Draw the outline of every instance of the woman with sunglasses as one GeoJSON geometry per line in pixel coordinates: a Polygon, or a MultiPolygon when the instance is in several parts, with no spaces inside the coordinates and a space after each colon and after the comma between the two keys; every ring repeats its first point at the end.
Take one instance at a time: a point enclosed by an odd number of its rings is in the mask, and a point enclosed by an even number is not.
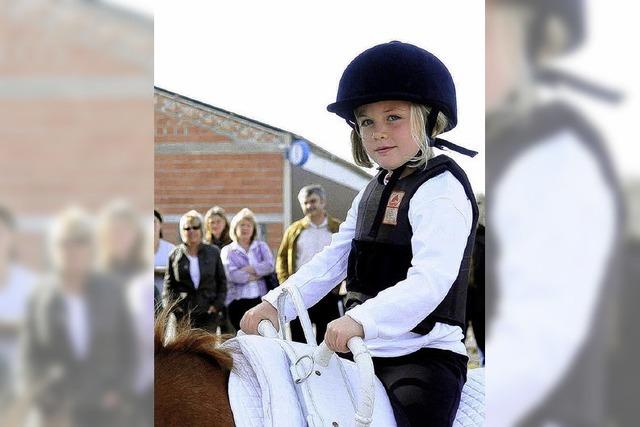
{"type": "Polygon", "coordinates": [[[202,216],[193,209],[180,218],[179,228],[182,244],[178,245],[169,255],[168,267],[164,280],[163,301],[164,305],[175,303],[174,312],[179,319],[188,313],[192,327],[215,331],[217,327],[216,321],[218,312],[223,308],[227,292],[227,282],[220,255],[220,251],[217,247],[204,243],[202,228],[204,222],[202,216]]]}

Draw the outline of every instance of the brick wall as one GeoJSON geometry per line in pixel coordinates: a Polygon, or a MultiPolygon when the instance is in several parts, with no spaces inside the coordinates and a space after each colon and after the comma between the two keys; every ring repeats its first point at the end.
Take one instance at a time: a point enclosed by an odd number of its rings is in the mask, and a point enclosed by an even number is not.
{"type": "Polygon", "coordinates": [[[191,208],[204,212],[216,203],[229,211],[236,212],[247,206],[256,213],[281,213],[283,208],[282,193],[282,178],[283,172],[282,157],[277,154],[262,154],[157,154],[155,160],[155,180],[156,192],[155,196],[156,206],[165,213],[180,214],[191,208]]]}
{"type": "Polygon", "coordinates": [[[0,134],[0,203],[12,211],[19,221],[16,243],[17,262],[39,269],[45,265],[45,240],[51,219],[61,210],[71,205],[79,205],[94,213],[114,198],[127,200],[142,212],[149,212],[153,203],[153,156],[151,103],[153,98],[153,24],[150,20],[126,19],[123,14],[90,2],[34,2],[4,1],[0,15],[0,38],[11,41],[3,46],[0,63],[0,115],[3,121],[0,134]]]}
{"type": "MultiPolygon", "coordinates": [[[[283,230],[283,224],[275,221],[283,216],[283,157],[281,152],[252,152],[248,145],[237,141],[227,128],[217,131],[210,126],[201,125],[193,122],[201,119],[202,110],[188,103],[167,104],[156,92],[155,113],[155,139],[156,151],[154,160],[155,206],[164,216],[180,216],[192,208],[204,215],[208,209],[215,205],[222,206],[230,216],[247,207],[260,217],[270,218],[264,225],[267,242],[275,253],[281,241],[283,230]],[[220,151],[215,148],[217,143],[224,143],[225,149],[220,151]],[[202,150],[202,145],[212,148],[202,150]],[[174,147],[168,151],[162,147],[174,147]]],[[[169,221],[163,226],[165,238],[175,243],[179,240],[177,224],[169,221]]],[[[262,129],[258,126],[254,129],[247,120],[244,128],[232,127],[236,137],[244,137],[262,129]]],[[[268,147],[274,147],[271,142],[259,142],[268,147]]]]}
{"type": "MultiPolygon", "coordinates": [[[[155,207],[164,215],[181,215],[192,208],[203,214],[212,206],[217,205],[224,207],[227,212],[232,214],[247,206],[256,214],[282,214],[283,208],[282,189],[283,164],[280,154],[155,154],[155,207]]],[[[275,249],[279,243],[282,232],[282,224],[267,224],[267,235],[270,246],[275,249]]],[[[177,226],[166,225],[167,236],[177,236],[177,226]]]]}

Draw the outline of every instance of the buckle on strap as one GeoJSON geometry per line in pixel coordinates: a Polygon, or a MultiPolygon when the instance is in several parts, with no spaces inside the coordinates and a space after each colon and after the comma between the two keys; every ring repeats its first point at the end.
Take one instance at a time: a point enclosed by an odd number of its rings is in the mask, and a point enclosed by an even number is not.
{"type": "Polygon", "coordinates": [[[312,356],[308,354],[300,357],[296,360],[292,366],[292,371],[295,370],[296,377],[299,374],[298,365],[302,360],[307,359],[311,362],[310,367],[308,371],[306,374],[294,379],[295,383],[298,384],[302,383],[304,381],[309,378],[309,376],[313,373],[314,367],[314,361],[312,356]]]}

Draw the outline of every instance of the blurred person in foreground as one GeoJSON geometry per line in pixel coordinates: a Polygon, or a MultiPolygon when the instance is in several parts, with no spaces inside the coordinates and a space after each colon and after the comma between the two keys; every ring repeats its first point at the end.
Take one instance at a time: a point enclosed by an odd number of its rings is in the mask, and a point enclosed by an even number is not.
{"type": "Polygon", "coordinates": [[[620,293],[618,308],[619,319],[615,336],[615,345],[610,364],[612,368],[610,394],[616,425],[624,426],[637,424],[637,393],[638,375],[630,373],[630,368],[637,364],[638,347],[640,343],[640,329],[637,324],[638,312],[638,301],[640,301],[640,288],[639,284],[640,272],[640,181],[636,180],[626,187],[627,205],[625,253],[623,275],[624,285],[620,293]]]}
{"type": "Polygon", "coordinates": [[[268,289],[265,277],[275,272],[274,258],[267,243],[257,239],[257,222],[252,211],[247,208],[243,208],[233,217],[230,227],[230,233],[233,243],[222,248],[222,257],[229,280],[229,290],[227,298],[227,304],[230,321],[236,330],[240,329],[240,321],[245,312],[261,302],[261,297],[267,293],[268,289]]]}
{"type": "Polygon", "coordinates": [[[157,307],[164,282],[164,275],[166,274],[169,255],[175,247],[175,245],[168,241],[163,239],[163,232],[162,230],[163,218],[159,211],[154,210],[154,284],[156,288],[154,292],[154,301],[157,307]]]}
{"type": "Polygon", "coordinates": [[[95,244],[94,233],[89,217],[81,210],[72,208],[65,211],[56,219],[50,236],[51,272],[35,291],[29,305],[24,332],[25,396],[32,401],[33,407],[42,425],[66,418],[65,424],[73,426],[92,426],[125,425],[129,411],[127,396],[133,364],[133,343],[132,324],[122,291],[123,287],[114,283],[111,277],[95,271],[95,244]]]}
{"type": "MultiPolygon", "coordinates": [[[[487,315],[489,324],[486,346],[489,362],[487,386],[487,424],[492,426],[515,425],[604,426],[609,422],[605,403],[607,343],[611,313],[607,311],[618,292],[612,262],[618,257],[619,234],[621,209],[618,184],[604,143],[596,129],[583,118],[576,107],[559,100],[543,102],[540,96],[541,84],[550,82],[571,84],[580,79],[552,68],[554,59],[580,45],[584,37],[584,3],[578,0],[489,0],[486,6],[486,119],[487,175],[487,315]]],[[[592,95],[601,92],[594,85],[582,84],[592,95]]]]}
{"type": "MultiPolygon", "coordinates": [[[[326,194],[324,188],[319,185],[310,185],[304,187],[299,191],[298,200],[305,217],[291,224],[285,232],[277,255],[276,270],[279,283],[283,283],[317,253],[330,244],[332,235],[338,231],[341,221],[328,215],[325,209],[326,205],[326,194]]],[[[312,323],[316,324],[316,337],[324,337],[328,323],[340,317],[339,304],[340,298],[339,293],[340,283],[334,289],[309,309],[309,315],[312,323]]],[[[290,322],[292,340],[300,342],[305,342],[304,334],[298,318],[290,322]]]]}
{"type": "Polygon", "coordinates": [[[217,247],[203,242],[203,218],[197,211],[191,210],[182,216],[179,223],[180,233],[182,241],[169,255],[167,272],[164,279],[163,302],[165,306],[175,303],[173,311],[178,319],[189,314],[192,327],[205,329],[215,332],[217,328],[218,313],[223,308],[227,292],[227,281],[223,265],[220,256],[220,251],[217,247]]]}
{"type": "Polygon", "coordinates": [[[19,340],[19,335],[26,310],[28,299],[35,285],[36,276],[26,268],[16,263],[14,251],[16,226],[14,217],[7,208],[0,206],[0,411],[13,399],[15,395],[19,340]]]}

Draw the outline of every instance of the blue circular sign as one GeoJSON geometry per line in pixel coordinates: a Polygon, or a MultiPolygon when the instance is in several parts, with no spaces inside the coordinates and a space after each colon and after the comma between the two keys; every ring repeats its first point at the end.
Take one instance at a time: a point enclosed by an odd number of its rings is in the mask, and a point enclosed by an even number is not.
{"type": "Polygon", "coordinates": [[[306,141],[302,140],[294,140],[287,151],[287,158],[293,165],[298,166],[302,166],[308,161],[310,153],[310,149],[309,145],[306,141]]]}

